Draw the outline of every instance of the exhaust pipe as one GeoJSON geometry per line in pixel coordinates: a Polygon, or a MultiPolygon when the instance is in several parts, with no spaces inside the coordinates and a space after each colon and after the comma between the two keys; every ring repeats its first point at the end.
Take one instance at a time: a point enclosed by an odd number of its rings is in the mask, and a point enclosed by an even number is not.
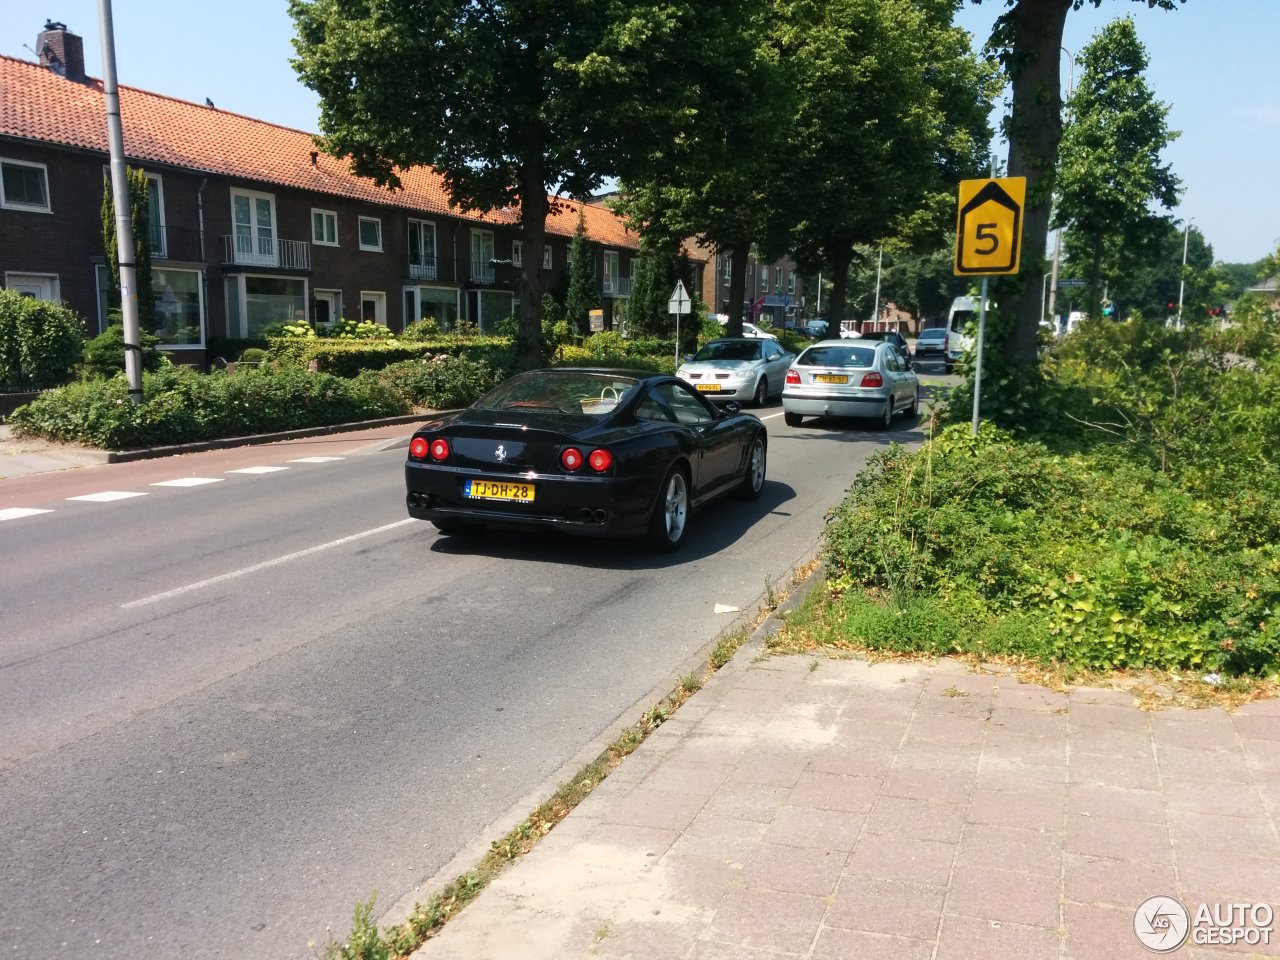
{"type": "Polygon", "coordinates": [[[579,512],[579,519],[585,523],[592,522],[592,511],[588,508],[584,507],[579,512]]]}
{"type": "Polygon", "coordinates": [[[606,510],[601,508],[594,511],[592,518],[594,522],[603,524],[608,518],[608,514],[606,510]]]}

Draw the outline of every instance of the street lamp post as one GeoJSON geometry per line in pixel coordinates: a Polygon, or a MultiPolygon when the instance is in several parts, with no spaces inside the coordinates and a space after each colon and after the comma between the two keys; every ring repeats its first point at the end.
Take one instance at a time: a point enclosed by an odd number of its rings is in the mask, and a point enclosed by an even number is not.
{"type": "Polygon", "coordinates": [[[1181,330],[1183,326],[1183,309],[1189,230],[1190,224],[1194,218],[1188,218],[1184,224],[1184,245],[1179,285],[1179,291],[1176,328],[1181,330]]]}
{"type": "MultiPolygon", "coordinates": [[[[1054,252],[1052,263],[1050,284],[1047,303],[1047,312],[1051,318],[1056,317],[1056,305],[1058,281],[1061,252],[1061,227],[1057,227],[1055,234],[1054,252]]],[[[1060,47],[1060,51],[1067,54],[1069,59],[1069,68],[1067,92],[1067,99],[1071,97],[1073,90],[1073,80],[1074,54],[1065,47],[1060,47]]],[[[1042,319],[1045,312],[1042,307],[1042,319]]]]}

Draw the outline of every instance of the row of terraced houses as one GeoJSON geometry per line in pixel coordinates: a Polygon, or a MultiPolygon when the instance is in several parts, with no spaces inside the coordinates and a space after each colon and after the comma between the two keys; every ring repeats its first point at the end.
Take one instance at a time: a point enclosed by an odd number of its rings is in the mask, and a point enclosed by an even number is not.
{"type": "MultiPolygon", "coordinates": [[[[398,330],[419,319],[433,318],[447,331],[463,320],[486,332],[515,312],[522,252],[516,212],[464,213],[450,206],[440,175],[426,166],[401,172],[402,190],[388,190],[350,172],[346,164],[316,149],[312,134],[122,85],[118,92],[127,163],[144,170],[148,180],[155,333],[162,347],[183,362],[204,364],[211,340],[253,337],[274,324],[305,320],[321,326],[339,319],[366,319],[398,330]]],[[[102,238],[101,207],[109,159],[102,83],[85,75],[83,40],[60,23],[48,22],[35,43],[40,63],[0,56],[0,275],[6,288],[65,303],[87,319],[90,334],[105,330],[113,298],[102,238]]],[[[605,205],[560,200],[548,221],[543,263],[550,291],[567,286],[569,245],[582,214],[607,327],[624,318],[639,241],[605,205]]],[[[781,323],[800,303],[793,264],[751,264],[749,299],[756,315],[781,323]]],[[[727,262],[712,255],[696,263],[703,300],[714,310],[723,310],[728,287],[727,262]]]]}

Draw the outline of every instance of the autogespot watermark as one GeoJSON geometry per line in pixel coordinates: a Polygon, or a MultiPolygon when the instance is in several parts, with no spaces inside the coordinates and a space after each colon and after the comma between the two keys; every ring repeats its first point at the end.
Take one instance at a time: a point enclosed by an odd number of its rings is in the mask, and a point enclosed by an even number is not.
{"type": "Polygon", "coordinates": [[[1140,943],[1154,953],[1167,954],[1179,949],[1189,940],[1196,945],[1269,945],[1272,941],[1274,914],[1272,906],[1266,903],[1201,903],[1193,913],[1178,899],[1168,896],[1153,896],[1144,901],[1135,911],[1133,922],[1134,931],[1140,943]]]}

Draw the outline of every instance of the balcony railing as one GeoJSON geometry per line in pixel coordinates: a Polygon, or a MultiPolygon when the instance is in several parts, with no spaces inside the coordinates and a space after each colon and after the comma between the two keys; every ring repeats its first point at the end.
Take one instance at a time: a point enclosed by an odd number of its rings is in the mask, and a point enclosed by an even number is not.
{"type": "Polygon", "coordinates": [[[310,271],[310,246],[309,242],[240,235],[223,235],[224,261],[228,264],[310,271]]]}
{"type": "Polygon", "coordinates": [[[439,280],[439,272],[437,260],[433,257],[427,257],[416,260],[410,260],[408,270],[410,278],[416,280],[439,280]]]}
{"type": "Polygon", "coordinates": [[[177,228],[154,224],[150,226],[149,239],[151,257],[156,260],[173,260],[193,262],[203,262],[205,258],[200,242],[200,233],[192,229],[177,228]]]}
{"type": "Polygon", "coordinates": [[[496,274],[495,265],[488,263],[476,262],[472,261],[470,265],[469,270],[469,278],[472,283],[483,285],[494,285],[496,281],[496,274]]]}
{"type": "Polygon", "coordinates": [[[602,281],[602,294],[606,296],[625,298],[631,295],[632,281],[630,277],[612,277],[606,275],[602,281]]]}

